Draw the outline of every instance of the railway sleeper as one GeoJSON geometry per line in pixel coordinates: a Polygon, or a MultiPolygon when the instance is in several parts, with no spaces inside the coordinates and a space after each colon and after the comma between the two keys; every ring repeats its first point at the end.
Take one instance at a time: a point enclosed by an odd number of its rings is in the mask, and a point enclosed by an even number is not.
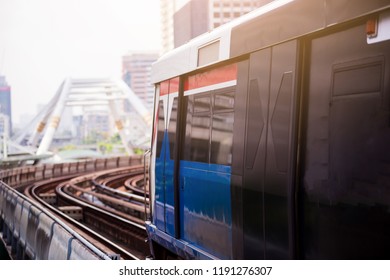
{"type": "Polygon", "coordinates": [[[89,226],[95,229],[105,235],[115,239],[118,242],[125,245],[130,248],[141,253],[146,254],[149,252],[149,245],[145,242],[146,238],[146,231],[144,234],[136,232],[133,230],[124,228],[124,227],[116,224],[103,218],[90,215],[86,214],[84,217],[84,222],[89,226]]]}
{"type": "Polygon", "coordinates": [[[49,204],[53,206],[57,204],[57,195],[54,193],[40,193],[39,196],[42,200],[49,204]]]}
{"type": "Polygon", "coordinates": [[[58,209],[62,212],[75,220],[79,222],[83,221],[84,217],[83,216],[83,208],[79,206],[59,206],[58,209]]]}

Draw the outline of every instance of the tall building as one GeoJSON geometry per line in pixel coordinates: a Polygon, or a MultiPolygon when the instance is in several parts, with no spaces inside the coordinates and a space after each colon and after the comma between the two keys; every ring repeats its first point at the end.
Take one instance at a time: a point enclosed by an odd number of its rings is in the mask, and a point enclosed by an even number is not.
{"type": "Polygon", "coordinates": [[[270,2],[274,0],[209,0],[209,20],[208,24],[210,30],[215,28],[247,13],[270,2]]]}
{"type": "Polygon", "coordinates": [[[122,78],[125,82],[132,90],[144,103],[146,107],[152,110],[153,106],[154,98],[154,88],[151,82],[151,65],[158,59],[159,55],[158,53],[149,53],[140,52],[136,53],[131,53],[122,57],[122,78]]]}
{"type": "Polygon", "coordinates": [[[173,16],[176,10],[175,7],[175,1],[169,0],[160,0],[160,13],[161,27],[161,31],[162,53],[165,53],[170,50],[174,48],[174,43],[173,16]]]}
{"type": "Polygon", "coordinates": [[[210,0],[193,0],[189,1],[176,12],[173,17],[174,29],[174,48],[184,44],[193,38],[206,32],[210,30],[209,25],[209,4],[210,0]]]}
{"type": "MultiPolygon", "coordinates": [[[[0,76],[0,113],[6,116],[8,116],[8,124],[9,132],[11,135],[12,131],[12,127],[11,108],[11,89],[9,85],[8,85],[4,76],[0,76]]],[[[4,133],[4,123],[3,123],[1,124],[0,125],[0,133],[4,133]]]]}
{"type": "Polygon", "coordinates": [[[175,11],[173,23],[174,27],[174,48],[178,47],[199,35],[209,31],[217,27],[243,15],[261,6],[273,1],[274,0],[188,0],[185,4],[175,11]]]}

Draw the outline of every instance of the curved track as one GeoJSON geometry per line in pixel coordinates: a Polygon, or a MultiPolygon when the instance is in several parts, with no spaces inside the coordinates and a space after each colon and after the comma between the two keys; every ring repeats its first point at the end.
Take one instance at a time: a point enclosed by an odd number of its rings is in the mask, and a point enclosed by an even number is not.
{"type": "Polygon", "coordinates": [[[114,259],[145,259],[150,253],[149,247],[147,243],[147,236],[144,225],[144,219],[148,212],[148,202],[147,193],[141,196],[143,186],[139,186],[137,194],[130,191],[124,186],[126,181],[131,181],[142,176],[144,171],[143,166],[124,167],[97,172],[83,173],[80,177],[76,174],[57,177],[53,179],[39,181],[24,188],[24,193],[31,199],[37,201],[67,223],[82,236],[114,259]]]}

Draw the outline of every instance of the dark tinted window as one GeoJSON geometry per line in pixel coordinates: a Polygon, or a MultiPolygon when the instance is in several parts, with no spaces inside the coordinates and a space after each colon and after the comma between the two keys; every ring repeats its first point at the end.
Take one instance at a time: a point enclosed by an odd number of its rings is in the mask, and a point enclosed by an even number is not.
{"type": "Polygon", "coordinates": [[[193,96],[191,97],[195,100],[195,104],[194,109],[195,113],[206,113],[210,112],[210,106],[211,104],[210,99],[210,95],[208,94],[204,95],[196,96],[195,97],[193,96]]]}
{"type": "Polygon", "coordinates": [[[234,118],[234,86],[227,89],[211,91],[186,97],[187,101],[187,109],[186,132],[184,151],[184,159],[191,161],[227,165],[231,165],[232,159],[233,126],[234,118]]]}
{"type": "Polygon", "coordinates": [[[210,163],[220,164],[227,165],[231,165],[232,161],[232,148],[233,134],[234,112],[229,112],[227,113],[213,114],[212,125],[211,150],[211,154],[210,163]]]}
{"type": "Polygon", "coordinates": [[[185,159],[190,161],[205,162],[209,162],[209,153],[210,131],[210,97],[209,93],[204,95],[192,96],[187,97],[187,121],[186,130],[185,151],[184,155],[185,159]]]}
{"type": "Polygon", "coordinates": [[[164,136],[165,127],[164,120],[164,110],[163,101],[161,100],[159,101],[158,114],[158,119],[157,130],[158,128],[157,135],[157,158],[159,158],[161,153],[163,140],[164,136]]]}
{"type": "Polygon", "coordinates": [[[170,118],[168,126],[169,139],[170,153],[170,158],[173,159],[174,159],[174,148],[176,137],[176,132],[177,114],[178,104],[178,100],[176,97],[173,102],[172,109],[170,114],[170,118]]]}
{"type": "Polygon", "coordinates": [[[227,110],[230,111],[234,109],[234,91],[231,89],[227,91],[221,91],[214,95],[214,104],[213,109],[214,113],[221,111],[227,110]]]}

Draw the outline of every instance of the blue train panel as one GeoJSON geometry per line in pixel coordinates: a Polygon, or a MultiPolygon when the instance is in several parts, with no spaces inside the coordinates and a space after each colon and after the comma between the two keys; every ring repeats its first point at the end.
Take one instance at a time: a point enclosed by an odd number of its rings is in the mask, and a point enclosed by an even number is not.
{"type": "Polygon", "coordinates": [[[184,161],[180,161],[180,230],[182,239],[194,245],[219,258],[226,259],[231,258],[231,253],[232,235],[231,231],[232,227],[231,209],[230,178],[231,170],[230,166],[184,161]]]}
{"type": "Polygon", "coordinates": [[[154,225],[149,225],[148,232],[152,239],[163,244],[165,239],[166,246],[176,253],[181,248],[188,251],[178,254],[190,258],[218,258],[227,259],[231,258],[232,229],[230,183],[231,170],[230,166],[186,161],[180,161],[179,189],[180,211],[180,239],[172,243],[175,235],[174,218],[174,188],[173,184],[174,168],[174,160],[170,158],[169,136],[165,130],[160,156],[156,160],[156,179],[154,225]]]}
{"type": "Polygon", "coordinates": [[[173,236],[175,235],[174,222],[174,192],[173,181],[174,161],[170,159],[169,137],[167,131],[165,131],[161,150],[160,155],[156,160],[156,180],[155,201],[156,199],[155,205],[154,222],[158,229],[163,231],[173,236]]]}

